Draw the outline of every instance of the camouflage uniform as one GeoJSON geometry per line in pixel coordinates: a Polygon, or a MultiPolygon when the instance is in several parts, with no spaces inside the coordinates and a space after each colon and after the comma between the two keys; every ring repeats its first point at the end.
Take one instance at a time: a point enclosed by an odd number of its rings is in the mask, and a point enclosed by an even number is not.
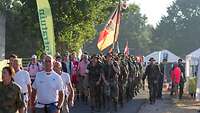
{"type": "Polygon", "coordinates": [[[91,62],[88,66],[89,74],[88,72],[89,84],[89,89],[91,105],[91,110],[94,111],[94,108],[97,108],[97,110],[100,110],[101,106],[101,89],[100,84],[98,85],[96,84],[98,80],[99,81],[100,78],[102,73],[103,73],[103,69],[101,65],[99,64],[101,63],[97,63],[94,67],[91,62]]]}
{"type": "MultiPolygon", "coordinates": [[[[113,106],[116,112],[117,110],[118,100],[119,94],[118,79],[120,73],[120,69],[118,64],[115,60],[113,63],[108,63],[106,62],[104,66],[104,70],[105,76],[106,81],[109,83],[109,86],[104,86],[106,87],[106,91],[104,92],[109,92],[106,95],[107,106],[109,109],[110,105],[110,101],[112,101],[113,106]]],[[[108,108],[107,110],[109,110],[108,108]]]]}
{"type": "Polygon", "coordinates": [[[121,106],[122,107],[123,107],[124,101],[124,96],[126,92],[127,82],[128,84],[127,80],[128,82],[128,76],[129,72],[127,63],[125,63],[127,62],[122,60],[120,63],[120,68],[121,74],[120,72],[118,80],[119,82],[119,103],[121,106]]]}
{"type": "Polygon", "coordinates": [[[139,91],[142,87],[142,80],[141,82],[143,75],[143,71],[142,64],[137,62],[135,64],[136,70],[136,74],[135,83],[136,83],[134,88],[135,90],[135,91],[136,96],[139,92],[139,91]]]}
{"type": "Polygon", "coordinates": [[[130,98],[131,100],[134,96],[135,89],[134,91],[135,84],[136,68],[136,66],[134,64],[134,62],[129,60],[128,62],[129,72],[128,80],[127,89],[126,95],[127,99],[127,102],[130,98]]]}
{"type": "Polygon", "coordinates": [[[3,85],[3,82],[0,82],[0,93],[1,91],[0,96],[0,113],[16,113],[18,109],[22,108],[23,106],[24,108],[24,103],[21,97],[20,88],[18,85],[12,82],[7,86],[3,85]]]}

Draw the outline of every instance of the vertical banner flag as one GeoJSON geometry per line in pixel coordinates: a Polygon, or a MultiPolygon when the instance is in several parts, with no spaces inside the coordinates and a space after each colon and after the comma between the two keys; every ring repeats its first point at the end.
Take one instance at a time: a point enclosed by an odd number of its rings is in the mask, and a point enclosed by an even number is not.
{"type": "Polygon", "coordinates": [[[110,18],[108,22],[104,28],[100,33],[98,41],[97,46],[100,51],[102,51],[111,45],[115,42],[117,41],[119,32],[120,18],[121,16],[120,7],[117,6],[117,7],[114,12],[110,18]]]}
{"type": "Polygon", "coordinates": [[[129,51],[128,42],[127,40],[126,45],[124,51],[124,53],[127,57],[129,55],[129,51]]]}
{"type": "Polygon", "coordinates": [[[54,56],[56,51],[55,50],[55,39],[54,32],[53,23],[51,9],[49,3],[49,1],[47,0],[36,0],[37,2],[38,12],[40,27],[43,40],[45,49],[45,53],[46,52],[51,55],[54,56]]]}

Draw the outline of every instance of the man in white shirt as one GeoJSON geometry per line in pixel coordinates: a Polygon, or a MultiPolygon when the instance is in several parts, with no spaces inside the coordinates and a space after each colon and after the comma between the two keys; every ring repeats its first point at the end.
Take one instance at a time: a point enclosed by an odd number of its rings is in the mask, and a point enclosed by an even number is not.
{"type": "Polygon", "coordinates": [[[31,101],[33,106],[35,103],[35,107],[32,106],[33,109],[32,110],[36,112],[34,113],[60,113],[60,110],[63,104],[64,99],[63,84],[62,79],[57,73],[53,71],[53,58],[49,55],[47,55],[44,60],[44,71],[38,72],[36,75],[35,82],[34,80],[33,87],[32,97],[31,101]],[[35,102],[36,97],[37,95],[37,99],[35,102]]]}
{"type": "Polygon", "coordinates": [[[32,90],[31,86],[31,82],[30,77],[28,72],[24,70],[21,70],[21,66],[18,59],[16,57],[13,61],[13,64],[12,65],[16,73],[14,77],[13,78],[16,83],[20,86],[21,86],[22,89],[21,92],[22,93],[25,104],[25,110],[24,110],[26,113],[30,104],[31,90],[32,90]]]}
{"type": "Polygon", "coordinates": [[[55,62],[54,63],[54,71],[61,76],[62,80],[63,80],[63,84],[65,96],[65,100],[63,105],[61,113],[69,113],[69,109],[68,104],[68,102],[70,106],[73,106],[74,102],[74,91],[71,83],[70,76],[69,74],[62,71],[62,66],[61,62],[57,61],[55,62]]]}

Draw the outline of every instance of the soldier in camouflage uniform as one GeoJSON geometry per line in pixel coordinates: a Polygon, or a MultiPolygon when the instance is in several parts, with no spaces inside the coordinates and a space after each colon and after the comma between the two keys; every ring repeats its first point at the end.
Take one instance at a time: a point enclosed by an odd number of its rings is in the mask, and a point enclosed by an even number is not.
{"type": "Polygon", "coordinates": [[[96,55],[92,56],[92,60],[90,64],[89,64],[87,68],[89,71],[88,75],[89,81],[89,88],[90,98],[91,112],[93,113],[96,107],[97,112],[98,111],[100,111],[101,105],[101,86],[100,88],[101,82],[101,76],[103,73],[103,69],[98,60],[98,56],[94,56],[96,55]]]}
{"type": "Polygon", "coordinates": [[[136,70],[136,66],[134,64],[135,61],[134,58],[129,57],[128,64],[129,73],[128,77],[127,92],[126,93],[127,101],[131,99],[135,96],[135,92],[134,94],[135,90],[134,88],[136,83],[135,82],[136,70]]]}
{"type": "MultiPolygon", "coordinates": [[[[113,59],[112,60],[112,55],[110,54],[109,53],[106,57],[106,61],[104,66],[105,80],[104,80],[107,85],[105,89],[106,89],[107,94],[106,98],[107,97],[106,101],[108,101],[107,104],[108,109],[110,106],[110,99],[112,103],[115,111],[117,111],[118,100],[119,94],[118,79],[119,73],[120,75],[120,70],[118,62],[113,59]]],[[[106,110],[110,111],[109,109],[106,110]]]]}
{"type": "Polygon", "coordinates": [[[2,72],[2,76],[3,82],[0,82],[0,104],[1,102],[0,107],[0,113],[16,113],[18,111],[19,113],[23,113],[24,103],[21,97],[20,86],[13,82],[12,77],[14,74],[14,69],[13,71],[12,67],[4,67],[2,72]]]}
{"type": "Polygon", "coordinates": [[[140,90],[142,87],[142,83],[143,69],[141,62],[139,57],[136,57],[135,68],[136,66],[136,75],[135,84],[136,82],[135,91],[136,96],[140,91],[140,90]]]}
{"type": "Polygon", "coordinates": [[[121,60],[119,64],[120,68],[120,72],[121,71],[119,75],[118,82],[119,80],[119,103],[122,108],[124,104],[124,97],[126,93],[126,89],[128,82],[128,74],[129,76],[128,64],[126,60],[123,56],[121,56],[121,60]]]}

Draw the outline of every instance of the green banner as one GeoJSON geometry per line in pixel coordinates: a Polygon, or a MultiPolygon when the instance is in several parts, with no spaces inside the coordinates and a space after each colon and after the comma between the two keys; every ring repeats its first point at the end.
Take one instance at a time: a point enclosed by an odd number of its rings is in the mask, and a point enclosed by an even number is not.
{"type": "Polygon", "coordinates": [[[53,56],[54,56],[56,51],[55,50],[55,39],[54,32],[53,23],[51,10],[48,0],[36,0],[37,2],[38,12],[40,27],[43,40],[45,48],[45,51],[49,54],[53,56]]]}

